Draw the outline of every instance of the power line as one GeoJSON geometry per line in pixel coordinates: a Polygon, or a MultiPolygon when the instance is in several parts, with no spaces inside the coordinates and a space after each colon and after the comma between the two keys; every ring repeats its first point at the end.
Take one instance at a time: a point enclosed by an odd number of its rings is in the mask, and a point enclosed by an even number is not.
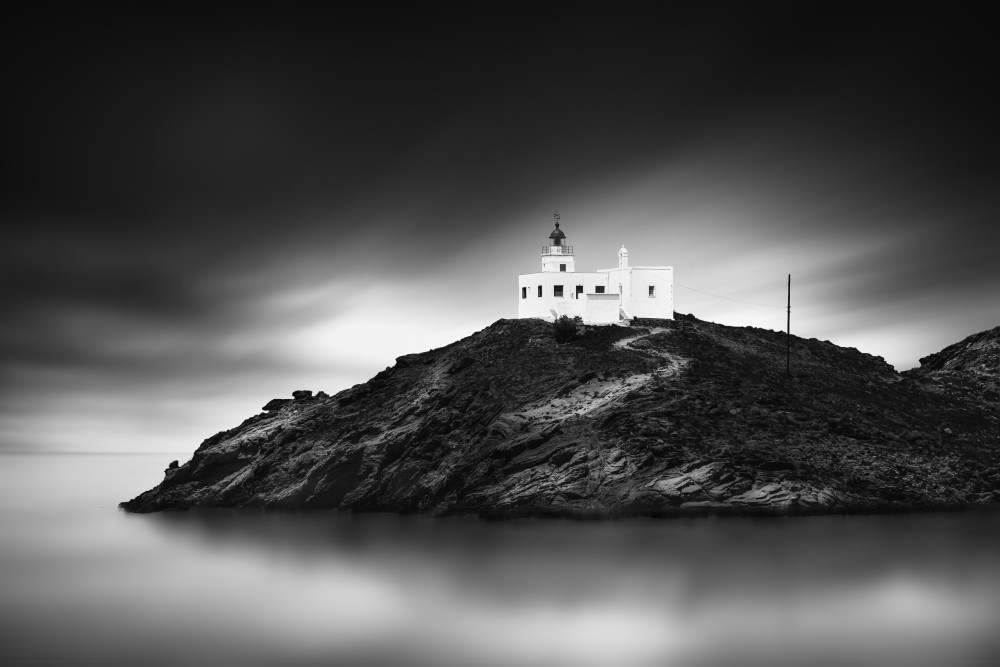
{"type": "Polygon", "coordinates": [[[770,304],[766,304],[742,300],[711,293],[688,286],[678,282],[676,284],[681,287],[697,292],[718,298],[741,303],[758,306],[772,308],[783,309],[786,307],[770,304]]]}

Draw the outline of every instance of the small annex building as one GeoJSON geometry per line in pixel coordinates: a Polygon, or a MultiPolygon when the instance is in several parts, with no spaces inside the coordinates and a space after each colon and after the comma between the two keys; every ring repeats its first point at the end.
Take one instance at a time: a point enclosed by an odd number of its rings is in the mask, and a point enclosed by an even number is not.
{"type": "Polygon", "coordinates": [[[518,318],[540,318],[552,321],[562,316],[579,317],[587,324],[615,324],[637,318],[673,319],[673,266],[630,266],[628,252],[624,246],[618,251],[618,268],[598,270],[592,273],[576,272],[574,247],[566,243],[567,236],[560,228],[559,214],[555,214],[555,227],[541,253],[541,272],[519,275],[518,318]]]}

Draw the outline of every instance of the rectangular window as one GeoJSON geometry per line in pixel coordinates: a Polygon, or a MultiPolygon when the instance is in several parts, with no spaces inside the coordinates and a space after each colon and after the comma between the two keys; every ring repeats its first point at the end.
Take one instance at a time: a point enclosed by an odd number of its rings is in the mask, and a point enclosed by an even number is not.
{"type": "Polygon", "coordinates": [[[521,296],[522,300],[527,298],[527,288],[522,286],[521,291],[521,296]]]}
{"type": "Polygon", "coordinates": [[[566,270],[566,264],[560,264],[559,267],[560,272],[565,272],[566,270]]]}
{"type": "Polygon", "coordinates": [[[563,286],[561,285],[555,285],[554,288],[554,296],[557,297],[562,297],[563,295],[563,286]]]}
{"type": "Polygon", "coordinates": [[[654,297],[655,295],[655,287],[653,286],[649,286],[648,289],[648,297],[654,297]]]}
{"type": "Polygon", "coordinates": [[[595,289],[595,293],[601,294],[605,293],[605,287],[603,286],[596,286],[595,289]]]}
{"type": "Polygon", "coordinates": [[[578,299],[579,295],[583,293],[583,286],[581,285],[577,285],[576,288],[576,293],[578,299]]]}
{"type": "Polygon", "coordinates": [[[537,295],[540,299],[543,295],[543,288],[540,284],[537,289],[537,295]]]}

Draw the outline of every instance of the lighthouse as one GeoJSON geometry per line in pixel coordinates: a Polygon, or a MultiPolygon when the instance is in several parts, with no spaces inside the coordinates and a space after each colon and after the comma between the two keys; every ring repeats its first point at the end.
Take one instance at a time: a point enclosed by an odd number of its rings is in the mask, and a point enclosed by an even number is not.
{"type": "Polygon", "coordinates": [[[589,273],[576,271],[574,247],[567,243],[567,236],[561,227],[561,215],[554,213],[555,225],[541,251],[541,272],[519,275],[518,318],[539,318],[553,321],[560,316],[581,317],[587,324],[604,324],[623,323],[635,318],[673,319],[673,268],[668,266],[630,266],[628,250],[623,246],[618,252],[618,267],[589,273]]]}
{"type": "Polygon", "coordinates": [[[560,215],[554,213],[555,223],[555,229],[550,233],[548,245],[542,247],[542,272],[554,272],[571,273],[575,272],[575,259],[572,246],[566,244],[566,235],[560,228],[560,215]]]}

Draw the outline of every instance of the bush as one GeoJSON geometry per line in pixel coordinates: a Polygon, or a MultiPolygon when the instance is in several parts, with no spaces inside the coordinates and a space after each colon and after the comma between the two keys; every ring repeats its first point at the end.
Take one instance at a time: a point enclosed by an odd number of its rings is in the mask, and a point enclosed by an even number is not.
{"type": "Polygon", "coordinates": [[[567,316],[561,316],[553,324],[553,331],[554,337],[557,343],[563,343],[568,342],[577,338],[583,326],[581,317],[570,318],[567,316]]]}

